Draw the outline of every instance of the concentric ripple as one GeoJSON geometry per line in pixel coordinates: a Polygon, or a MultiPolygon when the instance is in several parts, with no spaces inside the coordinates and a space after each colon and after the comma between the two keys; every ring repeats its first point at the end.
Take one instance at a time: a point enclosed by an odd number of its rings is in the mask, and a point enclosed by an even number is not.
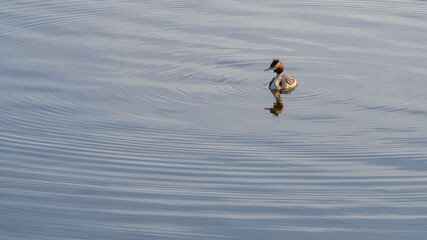
{"type": "Polygon", "coordinates": [[[42,1],[8,2],[0,3],[0,154],[0,238],[9,239],[373,239],[425,239],[427,218],[426,120],[427,114],[425,55],[427,4],[422,1],[307,1],[266,2],[248,1],[42,1]],[[290,94],[280,96],[284,106],[271,115],[279,100],[266,88],[274,73],[264,71],[273,58],[280,58],[287,73],[299,79],[298,88],[290,94]]]}

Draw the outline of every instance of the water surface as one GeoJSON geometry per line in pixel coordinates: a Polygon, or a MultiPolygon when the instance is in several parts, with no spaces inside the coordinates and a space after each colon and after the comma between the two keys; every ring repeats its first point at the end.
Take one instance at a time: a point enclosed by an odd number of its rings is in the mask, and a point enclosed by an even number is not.
{"type": "Polygon", "coordinates": [[[289,1],[285,3],[248,1],[104,1],[12,1],[0,3],[0,229],[2,239],[422,239],[427,236],[427,91],[427,4],[423,1],[397,1],[289,1]],[[284,106],[278,116],[264,108],[271,108],[276,100],[266,86],[274,75],[263,71],[276,56],[284,63],[285,71],[299,80],[299,87],[290,94],[281,96],[284,106]]]}

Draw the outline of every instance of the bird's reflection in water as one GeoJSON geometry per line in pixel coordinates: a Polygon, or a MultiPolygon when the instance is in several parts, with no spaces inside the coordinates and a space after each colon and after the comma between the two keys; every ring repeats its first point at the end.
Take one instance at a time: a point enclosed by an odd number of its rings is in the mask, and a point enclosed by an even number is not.
{"type": "Polygon", "coordinates": [[[269,108],[265,108],[265,110],[269,110],[271,114],[277,116],[282,113],[283,107],[283,101],[281,95],[282,94],[288,94],[292,92],[295,88],[294,89],[290,89],[274,90],[270,90],[273,95],[275,98],[275,103],[273,103],[273,107],[269,108]]]}
{"type": "Polygon", "coordinates": [[[265,110],[269,110],[272,114],[277,116],[282,112],[283,106],[283,101],[279,91],[277,90],[271,90],[272,93],[276,100],[276,102],[274,103],[272,108],[265,108],[265,110]]]}

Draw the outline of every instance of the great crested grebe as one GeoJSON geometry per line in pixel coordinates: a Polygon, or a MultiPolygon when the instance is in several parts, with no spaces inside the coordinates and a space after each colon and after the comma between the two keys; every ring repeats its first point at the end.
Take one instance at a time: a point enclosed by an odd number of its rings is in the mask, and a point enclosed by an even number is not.
{"type": "Polygon", "coordinates": [[[280,59],[273,59],[273,60],[269,68],[265,69],[265,71],[273,70],[277,74],[276,75],[271,81],[269,84],[269,89],[273,91],[279,90],[280,93],[284,93],[286,94],[291,92],[297,87],[298,83],[296,79],[291,76],[287,75],[283,73],[284,69],[284,68],[282,64],[279,60],[280,59]]]}

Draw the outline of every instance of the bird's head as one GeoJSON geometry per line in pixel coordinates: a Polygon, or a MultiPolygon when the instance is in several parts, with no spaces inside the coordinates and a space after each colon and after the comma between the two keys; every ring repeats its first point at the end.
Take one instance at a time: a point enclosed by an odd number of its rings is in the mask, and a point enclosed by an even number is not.
{"type": "Polygon", "coordinates": [[[279,60],[280,59],[273,59],[272,63],[271,63],[269,68],[265,69],[265,71],[274,70],[274,72],[278,73],[279,74],[283,72],[284,68],[282,64],[279,60]]]}

